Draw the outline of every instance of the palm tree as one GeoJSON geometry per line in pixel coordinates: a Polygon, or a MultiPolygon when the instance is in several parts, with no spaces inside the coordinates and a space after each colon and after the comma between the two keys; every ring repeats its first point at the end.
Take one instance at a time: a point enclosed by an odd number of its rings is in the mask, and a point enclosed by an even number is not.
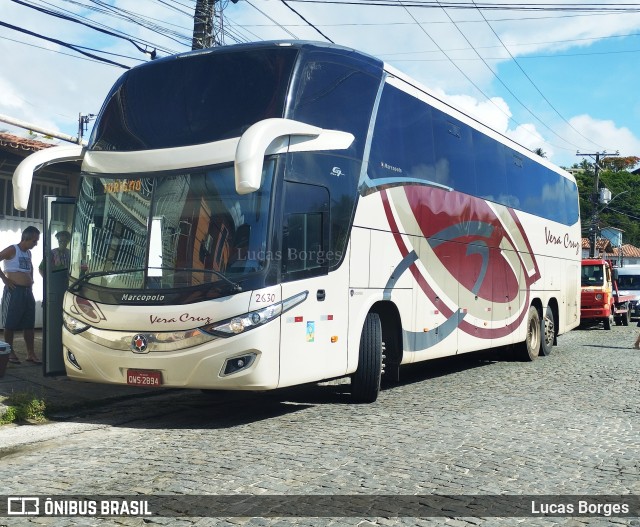
{"type": "Polygon", "coordinates": [[[533,150],[533,152],[541,157],[546,158],[547,156],[546,152],[540,147],[537,148],[533,150]]]}

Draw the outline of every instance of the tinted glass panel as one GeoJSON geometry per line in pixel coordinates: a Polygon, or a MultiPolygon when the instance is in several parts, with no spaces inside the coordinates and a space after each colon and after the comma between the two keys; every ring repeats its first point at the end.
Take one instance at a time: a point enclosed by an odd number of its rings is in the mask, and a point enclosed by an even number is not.
{"type": "Polygon", "coordinates": [[[403,183],[409,178],[416,178],[446,185],[456,190],[565,224],[574,224],[579,217],[577,188],[575,184],[553,171],[443,112],[396,88],[387,85],[384,89],[377,116],[368,171],[370,178],[380,180],[385,179],[384,184],[403,183]]]}
{"type": "Polygon", "coordinates": [[[320,267],[323,261],[322,224],[322,213],[297,213],[288,215],[287,271],[293,272],[320,267]]]}
{"type": "Polygon", "coordinates": [[[305,60],[297,76],[297,84],[294,90],[295,96],[291,118],[323,128],[348,132],[355,136],[355,140],[348,150],[340,153],[350,157],[361,158],[363,153],[372,110],[379,84],[379,78],[357,69],[350,64],[332,62],[325,53],[305,55],[305,60]]]}
{"type": "Polygon", "coordinates": [[[576,183],[565,178],[564,178],[564,199],[565,197],[564,207],[566,211],[567,224],[571,224],[576,221],[580,214],[579,209],[579,197],[576,183]]]}
{"type": "Polygon", "coordinates": [[[572,223],[576,220],[577,195],[571,195],[571,185],[565,185],[566,179],[516,152],[507,149],[507,187],[513,199],[512,207],[535,214],[562,223],[572,223]],[[573,196],[575,204],[569,208],[567,204],[573,196]]]}
{"type": "Polygon", "coordinates": [[[328,195],[327,189],[318,186],[286,182],[285,187],[284,231],[283,244],[283,270],[285,274],[285,280],[310,276],[322,272],[327,269],[328,264],[327,255],[328,195]]]}
{"type": "Polygon", "coordinates": [[[109,95],[94,128],[90,145],[93,150],[145,150],[199,144],[240,136],[251,124],[266,118],[283,116],[287,90],[297,50],[289,48],[278,48],[229,52],[216,51],[175,58],[162,59],[131,70],[123,75],[109,95]]]}
{"type": "Polygon", "coordinates": [[[504,152],[505,147],[500,143],[487,136],[477,131],[473,131],[473,143],[475,155],[475,161],[478,191],[477,195],[488,200],[500,203],[507,203],[511,201],[507,192],[504,152]]]}
{"type": "Polygon", "coordinates": [[[434,118],[433,123],[437,173],[437,182],[450,186],[460,191],[474,195],[476,194],[475,165],[473,159],[473,152],[471,128],[457,120],[439,111],[434,109],[434,118]]]}
{"type": "Polygon", "coordinates": [[[295,153],[291,155],[286,177],[287,180],[314,184],[323,186],[329,189],[330,205],[330,230],[327,255],[330,267],[334,267],[340,263],[345,253],[353,211],[356,203],[358,178],[361,164],[361,160],[353,160],[338,156],[333,153],[295,153]]]}
{"type": "Polygon", "coordinates": [[[386,85],[380,101],[372,143],[368,173],[372,179],[396,178],[415,178],[428,181],[434,181],[438,179],[433,147],[433,137],[431,107],[421,101],[390,85],[386,85]]]}
{"type": "MultiPolygon", "coordinates": [[[[236,194],[233,166],[153,178],[117,179],[85,177],[82,181],[74,225],[78,237],[72,245],[70,274],[74,279],[82,278],[84,284],[110,289],[195,289],[212,284],[228,289],[232,282],[243,281],[267,267],[267,242],[273,163],[266,163],[263,176],[264,183],[259,191],[244,195],[236,194]]],[[[190,293],[192,302],[201,299],[204,290],[190,293]]]]}

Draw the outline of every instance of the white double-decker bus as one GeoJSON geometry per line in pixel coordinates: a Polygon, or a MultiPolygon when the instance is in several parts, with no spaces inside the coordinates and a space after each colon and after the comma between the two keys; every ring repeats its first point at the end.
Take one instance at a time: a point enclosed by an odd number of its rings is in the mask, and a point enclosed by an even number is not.
{"type": "MultiPolygon", "coordinates": [[[[506,345],[528,360],[550,353],[558,335],[578,325],[581,239],[577,187],[572,176],[433,96],[419,84],[375,58],[339,46],[297,41],[261,43],[215,48],[160,59],[129,70],[114,84],[98,116],[88,146],[55,147],[31,155],[14,173],[14,206],[25,209],[34,169],[53,163],[72,160],[81,161],[81,174],[72,222],[49,202],[46,243],[60,230],[72,231],[70,265],[59,296],[62,306],[60,360],[70,378],[106,383],[230,390],[268,390],[351,375],[353,398],[367,403],[377,399],[382,375],[397,378],[401,365],[506,345]]],[[[46,360],[55,366],[53,346],[46,360]]]]}

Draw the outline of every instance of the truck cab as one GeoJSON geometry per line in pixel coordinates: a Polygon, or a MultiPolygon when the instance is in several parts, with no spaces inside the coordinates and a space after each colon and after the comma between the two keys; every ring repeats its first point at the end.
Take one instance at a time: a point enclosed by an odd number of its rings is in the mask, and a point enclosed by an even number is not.
{"type": "Polygon", "coordinates": [[[613,322],[617,325],[629,326],[631,298],[619,292],[617,283],[618,275],[618,270],[613,268],[608,260],[601,259],[586,259],[582,261],[581,282],[581,325],[593,324],[602,322],[605,330],[610,330],[613,322]]]}

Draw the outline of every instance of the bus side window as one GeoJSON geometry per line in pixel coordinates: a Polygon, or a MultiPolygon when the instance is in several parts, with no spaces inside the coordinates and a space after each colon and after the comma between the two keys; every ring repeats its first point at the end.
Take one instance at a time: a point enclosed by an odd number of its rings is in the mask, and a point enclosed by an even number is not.
{"type": "Polygon", "coordinates": [[[327,253],[329,237],[329,195],[326,187],[291,182],[287,181],[285,185],[285,203],[283,221],[283,241],[282,262],[283,280],[287,281],[325,274],[328,272],[329,259],[327,253]]]}

